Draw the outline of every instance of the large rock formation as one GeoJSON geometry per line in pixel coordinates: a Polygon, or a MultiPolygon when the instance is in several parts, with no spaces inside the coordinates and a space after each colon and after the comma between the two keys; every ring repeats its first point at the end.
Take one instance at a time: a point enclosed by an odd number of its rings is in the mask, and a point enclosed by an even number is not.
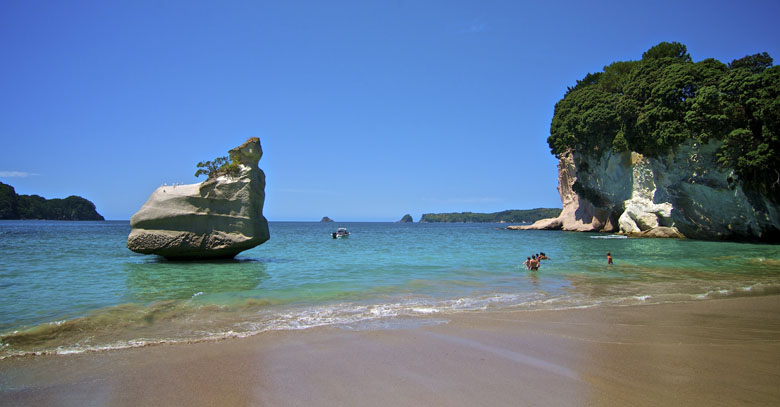
{"type": "Polygon", "coordinates": [[[139,253],[159,255],[171,259],[198,259],[231,258],[241,252],[261,244],[269,239],[268,224],[262,213],[264,201],[265,175],[257,165],[263,151],[258,138],[251,138],[240,146],[229,150],[231,161],[239,163],[239,173],[233,176],[225,175],[214,176],[199,184],[158,187],[145,204],[131,219],[131,232],[126,243],[129,249],[139,253]]]}
{"type": "Polygon", "coordinates": [[[717,140],[701,146],[691,142],[678,146],[673,151],[655,158],[645,157],[637,153],[607,151],[597,157],[568,152],[559,161],[559,190],[564,208],[559,217],[541,220],[529,226],[510,227],[516,229],[559,229],[573,231],[617,232],[635,236],[662,237],[686,237],[700,239],[725,239],[777,241],[780,237],[780,209],[777,204],[766,197],[744,189],[731,170],[721,169],[715,161],[715,153],[720,145],[717,140]]]}

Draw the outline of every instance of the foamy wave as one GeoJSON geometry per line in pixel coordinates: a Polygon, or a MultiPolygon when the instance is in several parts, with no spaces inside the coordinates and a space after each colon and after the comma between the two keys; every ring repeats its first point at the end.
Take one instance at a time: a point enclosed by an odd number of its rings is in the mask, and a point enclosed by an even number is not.
{"type": "Polygon", "coordinates": [[[763,295],[780,293],[780,285],[756,283],[735,288],[716,287],[699,294],[673,293],[665,292],[624,293],[611,296],[594,296],[572,293],[553,295],[545,293],[496,293],[439,300],[415,297],[375,304],[349,302],[293,308],[260,299],[249,299],[237,306],[215,305],[188,305],[168,303],[142,308],[125,305],[94,316],[74,320],[56,321],[23,331],[16,331],[0,336],[0,360],[11,356],[52,354],[67,355],[88,352],[133,348],[164,344],[189,343],[247,337],[274,330],[299,330],[325,326],[345,327],[351,329],[359,325],[371,329],[392,329],[400,324],[396,321],[420,320],[445,321],[447,314],[502,309],[535,310],[579,309],[603,306],[625,306],[709,299],[743,295],[763,295]],[[151,326],[152,329],[131,339],[116,339],[120,335],[131,336],[136,326],[151,326]],[[107,316],[123,310],[120,320],[107,316]],[[129,321],[125,318],[131,315],[138,319],[129,321]],[[59,344],[51,342],[53,337],[59,344]]]}
{"type": "Polygon", "coordinates": [[[423,317],[458,312],[474,311],[536,303],[540,300],[538,295],[526,297],[514,294],[493,294],[489,295],[435,301],[429,299],[411,298],[395,302],[375,304],[342,303],[291,309],[280,309],[273,307],[255,307],[257,300],[248,300],[251,306],[243,305],[232,311],[223,306],[209,306],[213,314],[201,314],[206,306],[188,307],[184,305],[164,304],[142,309],[123,306],[119,308],[130,308],[133,312],[121,314],[125,318],[133,314],[137,320],[130,321],[123,319],[121,323],[106,324],[106,315],[116,313],[117,309],[109,309],[106,314],[54,322],[22,331],[16,331],[0,337],[0,360],[11,356],[52,354],[67,355],[88,352],[135,348],[161,344],[186,343],[246,337],[273,330],[299,330],[325,326],[353,326],[361,324],[379,329],[396,325],[390,322],[405,318],[423,317]],[[125,328],[130,329],[138,325],[146,325],[157,320],[148,319],[150,315],[159,316],[159,331],[161,335],[170,324],[179,324],[182,329],[175,332],[176,337],[156,338],[152,337],[138,338],[101,343],[96,337],[109,337],[123,334],[125,328]],[[186,322],[208,325],[209,320],[226,317],[241,321],[211,325],[224,327],[211,330],[195,329],[186,322]],[[161,309],[167,310],[166,314],[160,314],[161,309]],[[60,345],[51,342],[53,337],[60,345]],[[70,340],[73,344],[61,344],[70,340]]]}
{"type": "Polygon", "coordinates": [[[771,295],[780,294],[780,285],[760,283],[755,283],[755,284],[728,289],[717,288],[694,296],[695,299],[699,300],[715,298],[751,296],[771,295]]]}
{"type": "Polygon", "coordinates": [[[438,309],[434,308],[412,308],[412,311],[421,314],[432,314],[441,312],[438,309]]]}

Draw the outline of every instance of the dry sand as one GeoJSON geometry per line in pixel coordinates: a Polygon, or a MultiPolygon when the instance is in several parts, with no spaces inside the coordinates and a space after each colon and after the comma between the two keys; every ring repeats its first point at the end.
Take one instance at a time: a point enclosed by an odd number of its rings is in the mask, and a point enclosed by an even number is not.
{"type": "Polygon", "coordinates": [[[780,399],[780,296],[701,301],[690,303],[552,311],[483,312],[435,317],[450,320],[445,324],[422,324],[395,329],[355,331],[330,327],[296,331],[269,332],[248,338],[196,344],[155,346],[147,348],[64,356],[12,358],[0,361],[0,405],[133,406],[231,406],[253,405],[286,406],[547,406],[778,405],[780,399]]]}

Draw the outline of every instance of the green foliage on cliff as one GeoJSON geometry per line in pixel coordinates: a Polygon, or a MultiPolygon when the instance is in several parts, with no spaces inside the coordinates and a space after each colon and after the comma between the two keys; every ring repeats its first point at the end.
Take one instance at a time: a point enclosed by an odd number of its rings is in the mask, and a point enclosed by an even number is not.
{"type": "Polygon", "coordinates": [[[17,195],[13,187],[0,182],[0,219],[82,220],[104,220],[103,216],[97,213],[93,203],[81,197],[71,196],[64,199],[46,199],[37,195],[17,195]]]}
{"type": "Polygon", "coordinates": [[[195,178],[205,174],[208,178],[214,178],[218,176],[225,175],[232,177],[237,177],[240,173],[239,163],[235,161],[231,161],[228,156],[218,157],[211,161],[199,162],[196,166],[198,169],[195,174],[195,178]]]}
{"type": "Polygon", "coordinates": [[[531,223],[541,219],[557,217],[561,213],[561,208],[537,208],[525,210],[509,210],[493,213],[474,213],[470,212],[452,213],[428,214],[423,214],[419,222],[432,222],[479,223],[497,223],[501,222],[512,223],[531,223]]]}
{"type": "Polygon", "coordinates": [[[772,65],[773,59],[766,53],[755,54],[733,61],[727,65],[713,59],[693,62],[684,44],[663,42],[645,52],[641,60],[615,62],[605,67],[603,72],[589,73],[568,90],[564,97],[556,104],[548,142],[553,154],[559,156],[569,149],[587,154],[599,154],[607,149],[619,151],[634,151],[651,156],[661,154],[687,140],[706,142],[713,138],[723,142],[716,158],[723,167],[732,168],[749,189],[780,199],[780,67],[772,65]]]}

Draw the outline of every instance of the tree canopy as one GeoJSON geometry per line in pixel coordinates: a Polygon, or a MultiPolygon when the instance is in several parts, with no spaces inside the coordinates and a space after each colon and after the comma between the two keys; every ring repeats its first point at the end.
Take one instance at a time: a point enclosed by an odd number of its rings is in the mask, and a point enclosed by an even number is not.
{"type": "Polygon", "coordinates": [[[206,175],[208,179],[224,175],[231,177],[237,177],[240,173],[239,163],[230,159],[229,157],[224,156],[222,157],[218,157],[211,161],[200,162],[195,166],[199,169],[195,173],[195,177],[199,177],[201,175],[206,175]]]}
{"type": "Polygon", "coordinates": [[[0,219],[35,219],[58,220],[104,220],[103,216],[97,213],[95,205],[86,199],[78,196],[70,196],[64,199],[47,199],[37,195],[18,195],[13,187],[0,182],[0,219]]]}
{"type": "Polygon", "coordinates": [[[518,210],[509,210],[493,213],[477,213],[467,212],[455,213],[423,214],[420,220],[421,223],[429,222],[433,223],[438,222],[482,223],[496,223],[500,222],[513,223],[531,223],[541,219],[557,217],[561,213],[561,208],[534,208],[536,209],[518,210]]]}
{"type": "Polygon", "coordinates": [[[693,63],[684,44],[663,42],[647,50],[639,61],[618,61],[604,67],[604,72],[589,73],[566,92],[565,96],[556,104],[548,144],[557,157],[569,150],[587,154],[598,154],[609,149],[620,151],[633,151],[652,156],[665,153],[686,140],[706,142],[713,138],[723,142],[717,156],[719,164],[734,171],[746,187],[780,200],[780,127],[780,69],[766,52],[747,56],[725,64],[712,58],[693,63]]]}

